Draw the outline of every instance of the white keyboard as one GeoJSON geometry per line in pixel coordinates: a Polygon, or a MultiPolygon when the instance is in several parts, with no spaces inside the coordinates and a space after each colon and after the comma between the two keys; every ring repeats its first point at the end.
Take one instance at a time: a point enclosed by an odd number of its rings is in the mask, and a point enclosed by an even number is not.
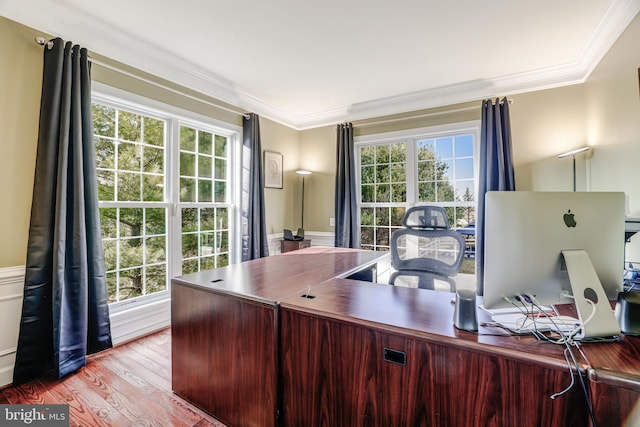
{"type": "MultiPolygon", "coordinates": [[[[495,315],[518,314],[522,314],[524,309],[525,310],[530,313],[538,313],[540,310],[535,307],[531,305],[527,305],[526,309],[523,307],[517,307],[513,306],[504,308],[491,309],[487,309],[482,305],[480,305],[479,308],[488,313],[493,317],[495,315]]],[[[543,306],[539,308],[541,308],[543,312],[552,313],[553,311],[551,307],[543,306]]]]}

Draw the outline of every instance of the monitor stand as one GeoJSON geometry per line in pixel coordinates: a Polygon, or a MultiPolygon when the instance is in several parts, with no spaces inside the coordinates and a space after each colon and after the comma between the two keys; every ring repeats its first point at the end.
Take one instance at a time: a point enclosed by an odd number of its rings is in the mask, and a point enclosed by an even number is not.
{"type": "Polygon", "coordinates": [[[587,252],[583,250],[563,250],[562,253],[567,269],[572,290],[580,322],[582,323],[589,318],[593,310],[593,306],[587,302],[587,298],[595,304],[595,313],[591,319],[574,338],[579,340],[586,338],[609,337],[616,335],[620,335],[621,331],[607,296],[598,277],[587,252]]]}

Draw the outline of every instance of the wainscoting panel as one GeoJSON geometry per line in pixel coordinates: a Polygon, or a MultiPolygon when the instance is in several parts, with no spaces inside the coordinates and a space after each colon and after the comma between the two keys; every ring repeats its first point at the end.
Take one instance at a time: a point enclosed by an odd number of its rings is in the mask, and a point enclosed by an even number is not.
{"type": "Polygon", "coordinates": [[[0,332],[0,388],[12,383],[13,373],[19,330],[20,319],[22,307],[23,291],[25,269],[24,265],[15,267],[0,268],[0,323],[1,327],[0,332]]]}

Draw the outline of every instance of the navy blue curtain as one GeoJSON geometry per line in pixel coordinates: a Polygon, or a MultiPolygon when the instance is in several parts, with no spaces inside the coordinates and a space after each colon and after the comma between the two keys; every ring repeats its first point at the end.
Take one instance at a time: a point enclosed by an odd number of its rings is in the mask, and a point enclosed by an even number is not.
{"type": "Polygon", "coordinates": [[[27,252],[23,305],[13,382],[18,384],[54,369],[60,378],[86,365],[86,355],[112,347],[98,204],[91,106],[91,90],[90,67],[87,50],[55,38],[50,47],[45,47],[43,79],[36,165],[27,252]]]}
{"type": "Polygon", "coordinates": [[[335,200],[335,247],[359,248],[360,244],[358,235],[357,210],[357,193],[355,175],[355,154],[353,130],[353,125],[349,123],[337,125],[337,162],[336,177],[335,200]]]}
{"type": "Polygon", "coordinates": [[[507,98],[490,100],[482,101],[481,134],[479,160],[479,180],[478,209],[476,219],[476,274],[479,294],[483,294],[484,284],[483,280],[484,268],[484,246],[485,232],[484,228],[485,204],[485,194],[489,191],[515,191],[514,171],[512,155],[512,141],[510,125],[509,104],[507,98]]]}
{"type": "Polygon", "coordinates": [[[259,118],[257,114],[251,113],[243,117],[243,199],[242,216],[243,228],[242,257],[243,261],[269,256],[265,217],[264,194],[264,180],[261,159],[262,155],[259,118]]]}

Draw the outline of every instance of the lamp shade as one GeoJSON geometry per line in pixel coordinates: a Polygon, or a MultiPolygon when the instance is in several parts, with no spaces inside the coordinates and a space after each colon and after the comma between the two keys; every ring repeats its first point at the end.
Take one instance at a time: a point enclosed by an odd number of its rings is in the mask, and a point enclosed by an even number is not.
{"type": "Polygon", "coordinates": [[[572,156],[588,151],[592,149],[592,147],[586,146],[584,147],[583,147],[568,151],[558,155],[558,158],[562,158],[572,156]]]}

